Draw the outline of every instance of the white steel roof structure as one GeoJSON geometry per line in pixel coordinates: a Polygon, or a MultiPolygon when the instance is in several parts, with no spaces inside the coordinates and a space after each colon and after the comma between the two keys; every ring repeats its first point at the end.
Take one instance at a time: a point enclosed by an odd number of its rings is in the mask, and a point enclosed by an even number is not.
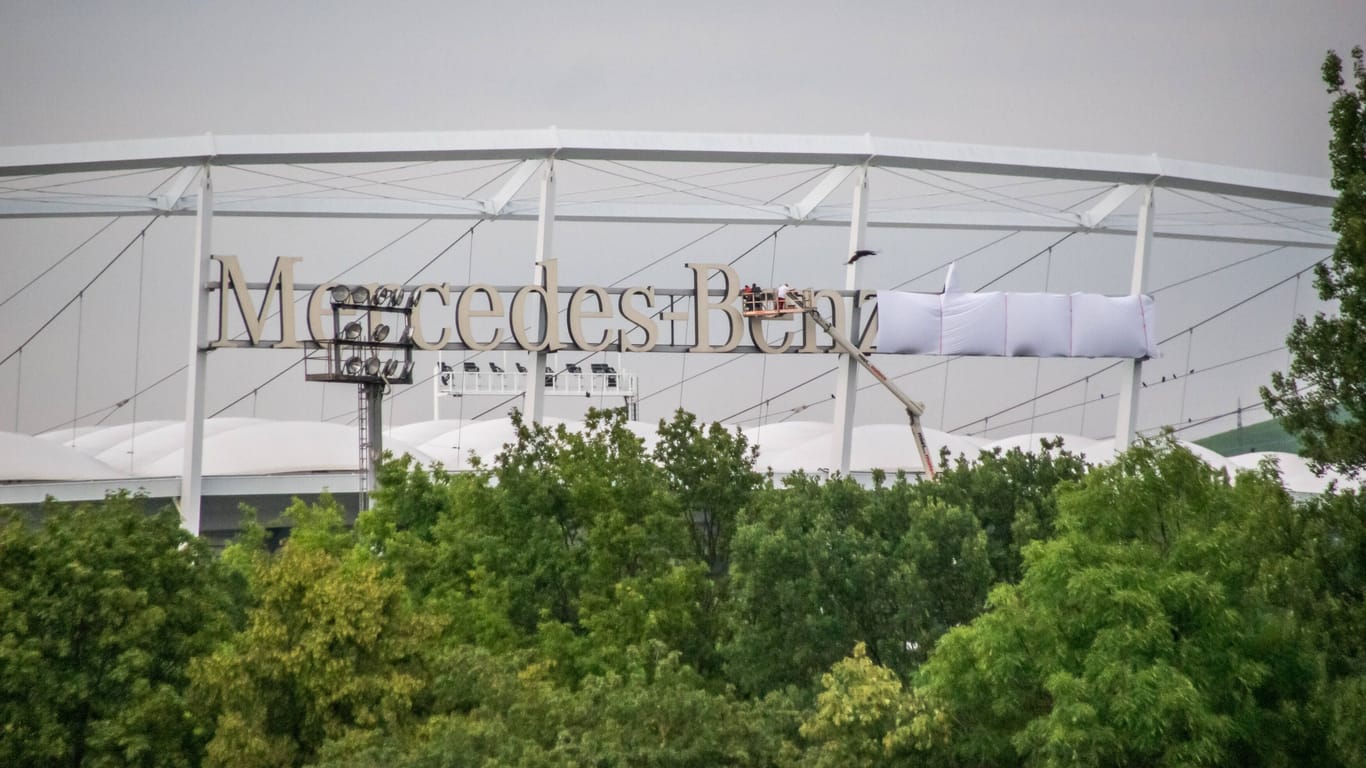
{"type": "MultiPolygon", "coordinates": [[[[305,496],[327,491],[340,495],[353,494],[358,487],[350,430],[342,425],[243,418],[208,419],[203,469],[210,495],[219,497],[219,512],[204,525],[218,537],[229,536],[237,521],[236,502],[287,504],[290,496],[305,496]]],[[[97,499],[120,487],[145,492],[155,499],[174,498],[179,485],[176,473],[182,462],[184,424],[149,423],[131,443],[129,425],[101,427],[72,439],[70,430],[36,436],[0,432],[0,504],[37,504],[49,495],[75,500],[97,499]]],[[[439,463],[450,471],[468,468],[472,454],[488,462],[517,436],[509,418],[459,424],[448,421],[416,422],[391,429],[387,441],[398,455],[407,454],[427,467],[439,463]]],[[[741,430],[759,450],[757,468],[780,477],[797,472],[820,476],[830,475],[824,446],[833,431],[830,423],[794,421],[741,430]]],[[[992,441],[928,430],[927,439],[934,455],[947,448],[950,458],[975,461],[980,452],[1040,451],[1040,439],[1062,440],[1064,449],[1082,455],[1089,464],[1106,464],[1114,459],[1114,443],[1075,435],[1023,434],[992,441]]],[[[871,424],[854,428],[852,476],[866,483],[873,471],[922,473],[914,451],[905,450],[911,435],[906,425],[871,424]]],[[[1266,458],[1278,463],[1286,489],[1299,497],[1322,493],[1332,481],[1343,487],[1357,487],[1357,483],[1332,473],[1315,477],[1302,457],[1280,453],[1251,453],[1226,459],[1193,443],[1180,443],[1214,468],[1232,474],[1255,469],[1266,458]]],[[[636,421],[626,425],[651,448],[656,440],[656,425],[636,421]]],[[[578,431],[583,422],[550,418],[547,423],[578,431]]],[[[263,508],[259,511],[273,517],[278,509],[263,508]]]]}
{"type": "MultiPolygon", "coordinates": [[[[555,215],[558,220],[848,225],[849,207],[826,204],[826,197],[858,168],[902,169],[1113,184],[1113,192],[1085,210],[1040,212],[1026,209],[979,211],[880,210],[869,214],[867,226],[1136,234],[1132,223],[1110,220],[1111,215],[1140,185],[1314,207],[1329,207],[1336,196],[1325,179],[1243,169],[1148,156],[1040,150],[852,136],[739,135],[562,130],[552,129],[527,131],[279,136],[214,136],[0,148],[0,177],[154,169],[275,165],[517,161],[523,163],[505,185],[489,196],[465,199],[341,198],[321,195],[264,197],[259,194],[221,194],[214,200],[214,216],[288,216],[318,218],[533,219],[539,214],[535,202],[516,203],[512,198],[545,161],[623,161],[831,166],[829,173],[804,198],[790,203],[728,204],[724,201],[559,203],[555,215]]],[[[159,215],[195,215],[198,203],[190,177],[181,177],[156,195],[51,195],[10,188],[0,199],[0,217],[159,215]]],[[[1333,237],[1288,223],[1269,221],[1210,234],[1179,226],[1153,228],[1155,237],[1331,248],[1333,237]]]]}
{"type": "MultiPolygon", "coordinates": [[[[556,258],[552,235],[558,223],[662,227],[701,225],[813,230],[847,229],[849,249],[837,248],[838,277],[846,293],[868,287],[865,260],[845,266],[840,255],[866,247],[870,230],[886,238],[943,232],[1095,236],[1132,254],[1127,293],[1146,293],[1153,240],[1325,258],[1336,242],[1327,220],[1335,195],[1327,180],[1156,157],[925,142],[868,136],[748,135],[547,129],[438,133],[201,136],[76,144],[0,147],[0,234],[7,221],[129,217],[133,220],[194,217],[196,234],[179,249],[183,261],[192,256],[187,319],[183,420],[146,434],[99,435],[111,467],[132,475],[181,462],[180,495],[187,526],[197,531],[200,482],[214,442],[234,433],[212,434],[205,399],[210,268],[215,220],[534,222],[535,255],[522,263],[556,258]],[[125,466],[118,453],[124,440],[164,448],[162,458],[125,466]]],[[[815,465],[848,471],[863,461],[854,434],[857,383],[852,360],[834,355],[834,396],[791,408],[790,417],[809,407],[833,407],[829,430],[811,429],[806,442],[826,443],[829,457],[815,465]]],[[[1119,394],[1103,404],[1115,408],[1115,442],[1127,444],[1138,427],[1142,362],[1120,362],[1119,394]]],[[[7,329],[0,345],[0,367],[12,361],[85,291],[84,287],[30,335],[7,329]]],[[[656,263],[653,254],[618,251],[602,263],[633,275],[656,263]]],[[[910,248],[887,252],[880,279],[916,280],[894,270],[911,265],[910,248]]],[[[522,409],[532,421],[546,418],[540,378],[534,375],[522,409]]],[[[1000,424],[1012,410],[984,400],[966,424],[1000,424]]],[[[1076,379],[1084,433],[1093,372],[1076,379]]],[[[1176,335],[1163,342],[1186,343],[1180,374],[1195,373],[1189,338],[1176,335]]],[[[77,413],[63,432],[70,435],[92,425],[77,413]]],[[[4,249],[0,262],[30,258],[23,249],[4,249]]],[[[472,439],[480,425],[455,425],[463,440],[472,439]]],[[[545,366],[544,352],[527,360],[533,372],[545,366]]],[[[105,417],[141,393],[135,392],[111,406],[105,417]]],[[[261,463],[239,468],[247,474],[269,468],[261,463]]],[[[812,280],[831,278],[811,267],[812,280]]],[[[288,444],[285,435],[259,437],[288,444]]]]}

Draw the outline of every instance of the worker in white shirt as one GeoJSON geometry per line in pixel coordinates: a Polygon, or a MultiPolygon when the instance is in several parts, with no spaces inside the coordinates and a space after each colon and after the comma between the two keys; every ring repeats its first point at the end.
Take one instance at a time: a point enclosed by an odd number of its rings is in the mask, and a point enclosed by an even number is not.
{"type": "Polygon", "coordinates": [[[792,289],[789,284],[783,281],[776,290],[776,309],[781,310],[785,309],[787,293],[792,289]]]}

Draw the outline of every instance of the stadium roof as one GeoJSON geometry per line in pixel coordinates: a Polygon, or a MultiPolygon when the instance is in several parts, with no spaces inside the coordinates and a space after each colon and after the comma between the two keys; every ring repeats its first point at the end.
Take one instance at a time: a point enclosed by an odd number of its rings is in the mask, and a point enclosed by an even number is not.
{"type": "MultiPolygon", "coordinates": [[[[37,436],[0,432],[0,504],[33,504],[48,496],[66,500],[99,498],[112,489],[142,489],[154,497],[171,497],[183,462],[183,423],[151,420],[134,424],[52,432],[37,436]]],[[[219,480],[220,495],[311,494],[326,488],[341,492],[355,491],[358,456],[355,428],[333,423],[219,417],[205,422],[204,475],[219,480]]],[[[410,423],[387,430],[385,447],[397,454],[407,453],[422,463],[459,471],[469,469],[472,454],[489,460],[516,437],[509,418],[478,421],[443,420],[410,423]]],[[[790,473],[828,474],[832,424],[812,421],[791,421],[741,430],[759,450],[758,466],[781,476],[790,473]]],[[[946,448],[951,456],[975,457],[979,451],[1039,450],[1041,439],[1061,437],[1066,448],[1084,455],[1090,463],[1105,464],[1114,458],[1113,441],[1037,432],[990,440],[925,429],[932,455],[946,448]]],[[[907,425],[875,424],[855,427],[851,475],[865,478],[875,469],[919,473],[921,469],[907,425]]],[[[1315,476],[1301,457],[1286,453],[1251,453],[1227,458],[1193,443],[1181,442],[1210,465],[1235,473],[1271,457],[1279,463],[1287,490],[1302,495],[1323,492],[1330,481],[1347,484],[1341,476],[1315,476]]],[[[628,427],[649,446],[654,444],[656,426],[645,422],[628,422],[628,427]]],[[[578,431],[583,422],[548,418],[547,423],[578,431]]]]}

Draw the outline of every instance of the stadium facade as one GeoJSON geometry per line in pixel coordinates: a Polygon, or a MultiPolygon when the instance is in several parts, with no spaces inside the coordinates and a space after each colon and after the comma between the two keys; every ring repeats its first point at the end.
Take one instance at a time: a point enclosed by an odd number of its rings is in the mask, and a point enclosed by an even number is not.
{"type": "MultiPolygon", "coordinates": [[[[14,404],[14,430],[6,434],[0,502],[31,503],[37,494],[83,499],[124,483],[176,501],[190,530],[219,529],[219,507],[252,496],[364,491],[354,430],[321,412],[317,421],[239,418],[227,410],[266,391],[279,379],[242,356],[304,362],[358,321],[336,314],[330,325],[319,297],[344,284],[408,296],[405,374],[437,369],[440,355],[487,362],[512,356],[530,372],[516,398],[492,396],[453,424],[406,409],[374,436],[418,458],[458,468],[468,450],[494,452],[514,404],[533,422],[555,418],[547,401],[554,355],[623,355],[631,368],[652,368],[657,393],[678,389],[680,406],[747,427],[773,470],[852,473],[919,468],[904,428],[859,378],[855,362],[807,325],[744,324],[729,300],[754,275],[808,287],[870,351],[877,289],[933,286],[945,267],[1006,248],[1016,266],[983,265],[984,289],[1043,269],[1027,290],[1189,295],[1159,302],[1166,326],[1151,360],[1018,361],[1002,373],[964,361],[951,384],[947,357],[892,376],[916,382],[940,420],[930,446],[966,452],[1002,439],[1033,444],[1031,433],[1077,432],[1067,443],[1098,460],[1143,432],[1217,425],[1231,375],[1243,389],[1269,369],[1290,317],[1302,311],[1300,278],[1335,245],[1326,220],[1335,196],[1327,180],[1142,156],[959,145],[861,136],[734,135],[550,130],[533,131],[285,136],[207,136],[69,145],[0,147],[0,222],[16,274],[34,276],[13,294],[0,366],[15,371],[2,387],[14,404]],[[154,299],[141,266],[134,285],[109,286],[105,271],[148,251],[148,232],[176,219],[194,221],[193,232],[161,246],[185,280],[154,299]],[[98,334],[133,321],[96,312],[100,291],[123,296],[120,306],[136,311],[130,385],[89,387],[114,364],[83,362],[98,334]],[[456,224],[464,234],[383,271],[370,261],[427,224],[456,224]],[[352,223],[413,226],[364,258],[339,255],[337,232],[352,223]],[[143,310],[155,300],[173,306],[183,323],[178,344],[144,346],[143,310]],[[688,360],[722,355],[750,358],[684,403],[688,360]],[[20,423],[66,386],[72,391],[71,418],[49,430],[20,423]],[[104,246],[114,258],[77,277],[54,270],[72,254],[104,246]],[[212,356],[214,377],[257,377],[236,400],[208,383],[212,356]],[[485,223],[509,240],[481,259],[471,233],[485,223]],[[460,244],[469,255],[437,281],[423,272],[460,244]],[[138,377],[150,358],[183,365],[151,386],[138,377]],[[757,379],[758,394],[732,415],[719,401],[757,379]],[[125,223],[141,226],[121,249],[92,240],[125,223]],[[74,221],[110,222],[68,251],[74,221]],[[75,366],[40,367],[74,342],[75,366]],[[288,241],[294,231],[323,224],[314,244],[288,241]],[[653,354],[682,360],[677,374],[645,359],[653,354]],[[183,399],[151,389],[167,380],[178,382],[183,399]],[[856,259],[875,235],[883,256],[856,259]],[[704,239],[712,250],[702,259],[683,252],[704,239]],[[1153,286],[1154,261],[1164,254],[1164,281],[1153,286]],[[933,387],[916,378],[929,368],[943,373],[933,387]],[[301,260],[312,273],[303,279],[285,273],[301,260]],[[23,309],[30,286],[47,292],[23,309]],[[35,221],[54,228],[37,234],[22,227],[35,221]],[[684,244],[658,255],[662,238],[684,244]],[[1276,295],[1274,313],[1254,302],[1276,295]],[[1232,316],[1234,332],[1210,325],[1232,316]],[[76,332],[53,328],[72,317],[76,332]],[[1060,429],[1059,412],[1078,426],[1060,429]]],[[[273,397],[290,414],[317,399],[294,387],[273,397]]],[[[373,351],[387,344],[369,318],[373,351]]]]}

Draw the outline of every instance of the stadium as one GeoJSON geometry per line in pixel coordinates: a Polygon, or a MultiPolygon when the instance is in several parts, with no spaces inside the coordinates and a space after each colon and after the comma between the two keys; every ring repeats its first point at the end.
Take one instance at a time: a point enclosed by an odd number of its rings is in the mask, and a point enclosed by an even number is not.
{"type": "MultiPolygon", "coordinates": [[[[801,318],[743,319],[730,301],[739,284],[805,290],[869,352],[876,292],[943,293],[950,269],[967,291],[1152,297],[1158,312],[1151,358],[878,353],[877,366],[919,403],[930,454],[1035,447],[1049,435],[1100,463],[1137,437],[1163,434],[1190,442],[1264,419],[1256,388],[1288,363],[1283,339],[1294,317],[1323,311],[1311,284],[1313,266],[1328,257],[1335,241],[1328,222],[1334,195],[1327,180],[1147,156],[951,144],[878,137],[548,130],[463,133],[203,136],[80,144],[0,147],[0,226],[10,264],[0,311],[3,320],[0,505],[90,499],[124,487],[177,503],[190,530],[220,535],[233,530],[241,501],[270,511],[289,498],[332,491],[354,508],[368,488],[367,462],[381,448],[460,471],[512,439],[508,411],[576,429],[587,407],[628,407],[635,432],[650,442],[654,423],[681,408],[745,431],[773,473],[925,472],[903,408],[825,333],[801,318]],[[385,359],[385,376],[332,356],[353,324],[385,359]]],[[[1196,447],[1205,460],[1233,471],[1276,457],[1291,491],[1311,494],[1326,486],[1281,444],[1225,456],[1196,447]]]]}

